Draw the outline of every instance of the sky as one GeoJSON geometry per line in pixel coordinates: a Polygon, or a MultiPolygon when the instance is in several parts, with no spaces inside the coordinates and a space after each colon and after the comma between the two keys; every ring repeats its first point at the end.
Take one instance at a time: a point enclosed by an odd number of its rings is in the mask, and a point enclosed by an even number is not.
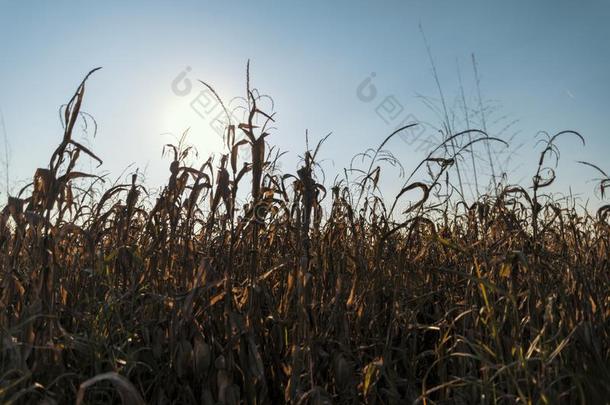
{"type": "MultiPolygon", "coordinates": [[[[9,181],[13,192],[30,180],[36,168],[46,166],[63,133],[57,109],[68,101],[87,71],[102,66],[88,81],[83,109],[95,118],[98,129],[94,138],[91,126],[79,136],[105,161],[100,170],[115,179],[139,168],[150,185],[161,185],[167,177],[169,161],[161,156],[163,145],[174,141],[189,127],[187,142],[197,147],[200,162],[209,154],[222,151],[222,139],[212,124],[215,114],[198,79],[211,84],[225,101],[245,94],[246,63],[250,59],[252,85],[272,97],[277,123],[269,141],[287,153],[282,160],[285,170],[294,172],[305,147],[305,131],[313,143],[332,132],[319,155],[328,185],[358,153],[377,146],[402,122],[420,121],[421,132],[395,137],[387,145],[409,173],[426,154],[425,140],[434,140],[442,120],[434,111],[442,106],[437,78],[450,115],[456,115],[455,130],[465,129],[461,93],[471,115],[471,127],[483,128],[476,118],[480,100],[486,111],[486,125],[489,135],[513,139],[511,148],[494,147],[497,171],[505,167],[511,182],[530,182],[540,150],[536,136],[539,131],[577,130],[586,138],[586,147],[570,136],[558,141],[562,153],[553,190],[576,193],[593,205],[601,204],[593,192],[597,172],[576,162],[585,159],[609,172],[610,84],[610,1],[462,1],[292,1],[278,2],[130,1],[0,1],[0,108],[7,142],[0,142],[0,155],[9,157],[9,181]],[[472,54],[476,56],[478,76],[473,73],[472,54]]],[[[390,167],[382,175],[384,194],[396,193],[404,182],[398,170],[390,167]]],[[[482,183],[491,171],[482,162],[478,172],[482,183]]],[[[465,171],[464,180],[471,191],[473,180],[465,171]]],[[[482,143],[476,152],[486,159],[482,143]]],[[[7,178],[3,163],[0,178],[7,178]]]]}

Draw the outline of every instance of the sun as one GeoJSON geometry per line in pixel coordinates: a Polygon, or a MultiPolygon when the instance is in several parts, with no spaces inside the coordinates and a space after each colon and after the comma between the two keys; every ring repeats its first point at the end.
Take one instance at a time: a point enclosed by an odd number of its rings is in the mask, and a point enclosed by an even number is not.
{"type": "Polygon", "coordinates": [[[202,101],[195,98],[183,98],[173,97],[165,103],[162,113],[162,117],[161,124],[163,133],[172,135],[176,137],[181,137],[186,131],[186,143],[195,147],[201,153],[207,154],[214,153],[219,153],[223,151],[223,133],[224,129],[222,118],[210,108],[206,109],[202,101]]]}

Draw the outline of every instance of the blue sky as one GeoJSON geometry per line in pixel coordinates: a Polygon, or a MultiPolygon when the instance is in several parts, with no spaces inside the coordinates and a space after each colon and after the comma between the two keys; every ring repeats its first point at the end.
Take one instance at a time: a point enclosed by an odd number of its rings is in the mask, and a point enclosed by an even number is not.
{"type": "MultiPolygon", "coordinates": [[[[225,100],[244,94],[246,60],[251,59],[253,85],[274,98],[278,128],[269,140],[290,153],[284,158],[285,170],[293,170],[305,145],[305,129],[314,140],[333,132],[321,153],[327,178],[339,173],[355,154],[378,145],[393,129],[395,122],[386,123],[375,111],[380,101],[389,96],[401,105],[401,115],[436,125],[438,120],[419,95],[438,106],[438,94],[420,27],[425,31],[447,102],[459,114],[458,64],[468,105],[475,109],[477,100],[470,54],[476,54],[484,104],[498,108],[490,113],[488,125],[492,136],[513,121],[503,137],[517,132],[515,144],[523,145],[507,163],[512,180],[528,179],[535,168],[536,132],[578,129],[588,140],[585,148],[569,137],[559,143],[562,153],[556,190],[571,190],[592,198],[593,183],[586,183],[597,174],[574,161],[588,160],[609,171],[610,85],[610,1],[575,2],[571,1],[501,2],[479,1],[407,1],[399,2],[325,1],[247,2],[159,1],[137,2],[0,1],[0,103],[10,147],[10,179],[15,185],[30,179],[36,167],[46,165],[62,134],[57,109],[68,100],[85,73],[96,66],[103,66],[89,81],[84,109],[95,117],[99,127],[96,139],[89,137],[89,144],[104,161],[102,169],[117,178],[126,167],[146,169],[149,184],[163,184],[169,161],[160,159],[162,146],[190,126],[189,142],[197,147],[202,157],[221,149],[221,140],[207,122],[192,110],[190,103],[202,88],[196,85],[196,78],[211,83],[225,100]],[[194,88],[186,97],[172,92],[172,81],[189,66],[194,88]],[[364,103],[357,95],[357,87],[373,72],[377,99],[364,103]]],[[[424,154],[417,146],[397,138],[388,145],[409,172],[424,154]]],[[[382,178],[385,189],[390,195],[402,186],[397,170],[388,170],[382,178]]]]}

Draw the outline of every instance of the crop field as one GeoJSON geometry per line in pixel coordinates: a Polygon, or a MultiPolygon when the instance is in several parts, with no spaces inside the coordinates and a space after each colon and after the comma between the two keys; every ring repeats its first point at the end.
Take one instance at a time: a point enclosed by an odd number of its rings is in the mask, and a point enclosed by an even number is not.
{"type": "MultiPolygon", "coordinates": [[[[247,79],[244,120],[227,127],[225,138],[226,154],[193,165],[193,150],[182,142],[164,148],[170,162],[166,185],[155,194],[134,174],[131,182],[112,184],[80,168],[87,159],[100,164],[104,158],[72,137],[74,129],[84,117],[81,111],[88,75],[61,111],[65,133],[47,163],[42,162],[31,183],[7,201],[0,216],[0,403],[21,404],[228,404],[492,404],[602,404],[610,401],[610,204],[591,212],[577,208],[569,199],[553,199],[545,190],[555,179],[553,168],[562,139],[584,140],[578,132],[564,131],[542,140],[537,171],[526,185],[498,183],[473,201],[464,201],[453,194],[456,164],[470,161],[470,149],[501,141],[477,129],[449,134],[415,169],[425,180],[407,179],[398,195],[389,199],[379,197],[380,160],[392,158],[384,146],[398,131],[365,155],[371,166],[324,185],[318,163],[325,144],[321,141],[303,152],[300,170],[283,173],[277,164],[280,155],[273,146],[275,115],[263,111],[261,97],[247,79]]],[[[585,162],[602,177],[595,186],[603,197],[610,180],[601,168],[585,162]]]]}

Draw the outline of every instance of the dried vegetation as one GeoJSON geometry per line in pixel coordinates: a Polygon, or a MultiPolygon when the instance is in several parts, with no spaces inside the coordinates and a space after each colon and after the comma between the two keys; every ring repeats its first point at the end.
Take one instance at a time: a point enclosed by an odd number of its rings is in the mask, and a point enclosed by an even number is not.
{"type": "MultiPolygon", "coordinates": [[[[545,163],[557,153],[557,136],[581,136],[569,131],[545,140],[537,172],[530,186],[500,185],[468,205],[438,190],[451,188],[449,175],[458,157],[479,143],[495,142],[483,132],[472,130],[446,137],[445,143],[468,138],[452,156],[439,146],[417,169],[428,169],[429,181],[407,181],[389,210],[376,192],[380,171],[375,160],[386,152],[380,148],[357,180],[336,181],[328,191],[316,177],[319,145],[303,154],[302,167],[294,174],[279,173],[276,153],[267,140],[274,116],[261,111],[261,97],[248,85],[245,120],[227,128],[228,154],[195,167],[186,164],[191,150],[181,144],[166,147],[172,159],[166,186],[154,198],[137,180],[105,188],[97,176],[75,170],[83,154],[102,163],[92,150],[73,140],[72,133],[80,117],[86,78],[63,110],[65,133],[48,166],[37,170],[32,184],[10,199],[0,216],[0,401],[4,403],[148,403],[152,404],[325,403],[605,403],[610,396],[609,205],[590,215],[542,193],[555,176],[545,163]],[[238,195],[246,189],[249,201],[240,207],[238,195]],[[239,151],[249,149],[250,161],[244,161],[239,151]]],[[[607,175],[600,183],[602,193],[609,184],[607,175]]]]}

